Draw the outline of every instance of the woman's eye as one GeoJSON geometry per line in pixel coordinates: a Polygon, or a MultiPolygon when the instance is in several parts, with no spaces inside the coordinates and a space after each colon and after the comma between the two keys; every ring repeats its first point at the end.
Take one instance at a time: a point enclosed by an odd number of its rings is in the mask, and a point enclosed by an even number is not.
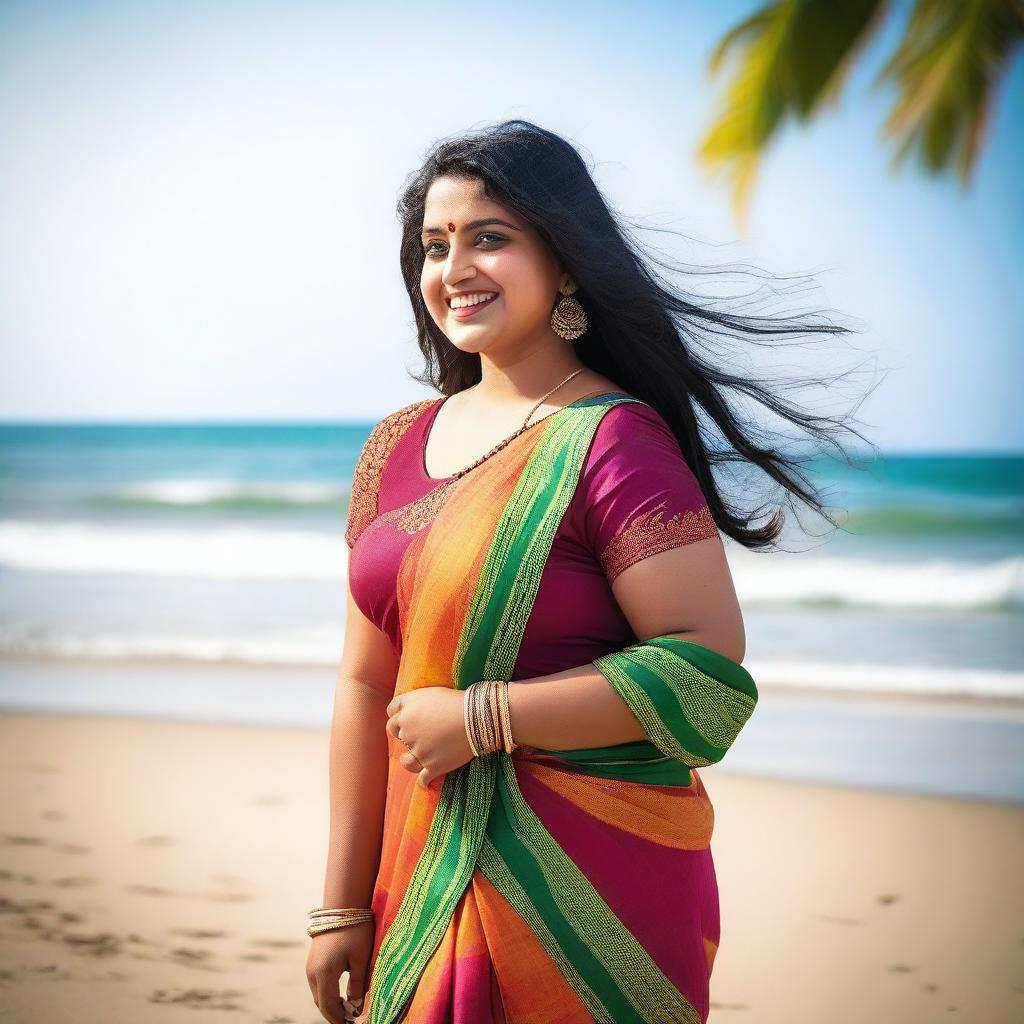
{"type": "MultiPolygon", "coordinates": [[[[483,239],[492,239],[498,242],[506,241],[505,237],[495,233],[484,232],[477,236],[476,243],[483,239]]],[[[425,255],[433,255],[434,246],[439,245],[443,245],[443,243],[432,242],[423,249],[425,255]]]]}

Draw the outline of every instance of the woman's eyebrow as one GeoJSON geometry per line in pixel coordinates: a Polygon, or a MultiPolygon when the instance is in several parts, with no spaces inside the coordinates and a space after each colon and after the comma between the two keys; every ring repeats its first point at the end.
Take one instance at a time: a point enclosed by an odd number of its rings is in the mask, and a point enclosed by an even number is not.
{"type": "MultiPolygon", "coordinates": [[[[493,224],[499,224],[517,231],[522,230],[515,225],[503,220],[496,218],[485,218],[470,222],[464,226],[463,230],[473,230],[486,225],[493,224]]],[[[438,227],[428,227],[423,229],[420,235],[437,234],[444,234],[443,229],[438,227]]]]}

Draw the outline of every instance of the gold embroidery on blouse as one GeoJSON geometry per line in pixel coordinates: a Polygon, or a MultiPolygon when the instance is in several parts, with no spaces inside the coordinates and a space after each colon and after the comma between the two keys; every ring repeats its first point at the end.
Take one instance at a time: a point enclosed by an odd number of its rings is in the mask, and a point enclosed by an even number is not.
{"type": "Polygon", "coordinates": [[[388,457],[400,439],[420,414],[437,400],[427,399],[404,407],[388,415],[376,425],[364,445],[357,460],[353,477],[345,536],[348,545],[352,547],[363,530],[378,517],[378,496],[382,473],[388,457]]]}
{"type": "Polygon", "coordinates": [[[443,482],[422,496],[406,504],[380,514],[377,518],[382,522],[386,522],[410,534],[414,534],[432,523],[445,503],[451,488],[457,481],[443,482]]]}
{"type": "Polygon", "coordinates": [[[675,514],[667,521],[661,522],[667,502],[662,502],[658,508],[637,517],[627,528],[608,543],[601,554],[600,559],[609,583],[627,567],[651,555],[679,546],[716,536],[717,528],[710,511],[706,504],[698,510],[687,509],[675,514]]]}
{"type": "Polygon", "coordinates": [[[446,501],[451,488],[457,481],[452,481],[447,484],[441,484],[417,499],[397,510],[399,514],[395,518],[395,524],[409,534],[414,534],[434,521],[446,501]]]}

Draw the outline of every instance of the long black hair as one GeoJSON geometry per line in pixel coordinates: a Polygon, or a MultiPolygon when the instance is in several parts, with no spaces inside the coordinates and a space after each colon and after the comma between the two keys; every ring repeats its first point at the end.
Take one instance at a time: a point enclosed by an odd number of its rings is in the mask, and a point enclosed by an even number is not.
{"type": "MultiPolygon", "coordinates": [[[[723,341],[775,344],[778,339],[851,332],[851,328],[811,315],[758,316],[740,313],[738,300],[703,299],[699,302],[661,279],[655,266],[677,269],[655,258],[621,225],[576,149],[561,136],[518,118],[433,143],[421,167],[409,177],[397,207],[402,229],[400,260],[403,279],[413,307],[425,370],[412,378],[449,396],[481,381],[480,355],[459,351],[435,324],[422,298],[420,281],[424,258],[421,236],[427,191],[436,177],[445,176],[482,181],[484,195],[510,208],[535,228],[579,288],[573,295],[585,308],[589,327],[575,345],[581,361],[658,410],[674,433],[686,460],[698,480],[718,529],[750,549],[770,547],[778,538],[786,521],[778,500],[767,500],[746,508],[725,496],[711,468],[736,462],[756,466],[783,488],[780,497],[792,506],[794,496],[835,525],[816,488],[799,466],[815,454],[797,451],[796,441],[744,417],[726,398],[729,392],[760,405],[805,434],[815,448],[828,447],[850,465],[852,458],[837,439],[842,430],[867,440],[843,419],[817,414],[789,403],[745,371],[727,365],[735,355],[723,341]]],[[[846,373],[777,380],[778,390],[832,385],[846,373]]],[[[753,491],[741,472],[739,489],[748,507],[753,491]]],[[[715,269],[698,268],[697,274],[715,273],[715,269]]]]}

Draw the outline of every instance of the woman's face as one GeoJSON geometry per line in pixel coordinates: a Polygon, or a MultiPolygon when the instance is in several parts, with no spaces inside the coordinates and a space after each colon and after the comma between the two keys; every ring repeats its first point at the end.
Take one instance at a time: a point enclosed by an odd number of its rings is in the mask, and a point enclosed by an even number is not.
{"type": "Polygon", "coordinates": [[[508,352],[533,342],[560,341],[550,325],[550,317],[558,299],[559,284],[567,285],[572,279],[560,271],[552,252],[535,230],[510,209],[484,196],[482,181],[439,176],[430,186],[426,199],[421,243],[425,253],[421,276],[421,291],[427,308],[438,327],[455,346],[465,352],[508,352]],[[485,294],[494,296],[484,303],[463,309],[451,308],[452,295],[485,294]]]}

